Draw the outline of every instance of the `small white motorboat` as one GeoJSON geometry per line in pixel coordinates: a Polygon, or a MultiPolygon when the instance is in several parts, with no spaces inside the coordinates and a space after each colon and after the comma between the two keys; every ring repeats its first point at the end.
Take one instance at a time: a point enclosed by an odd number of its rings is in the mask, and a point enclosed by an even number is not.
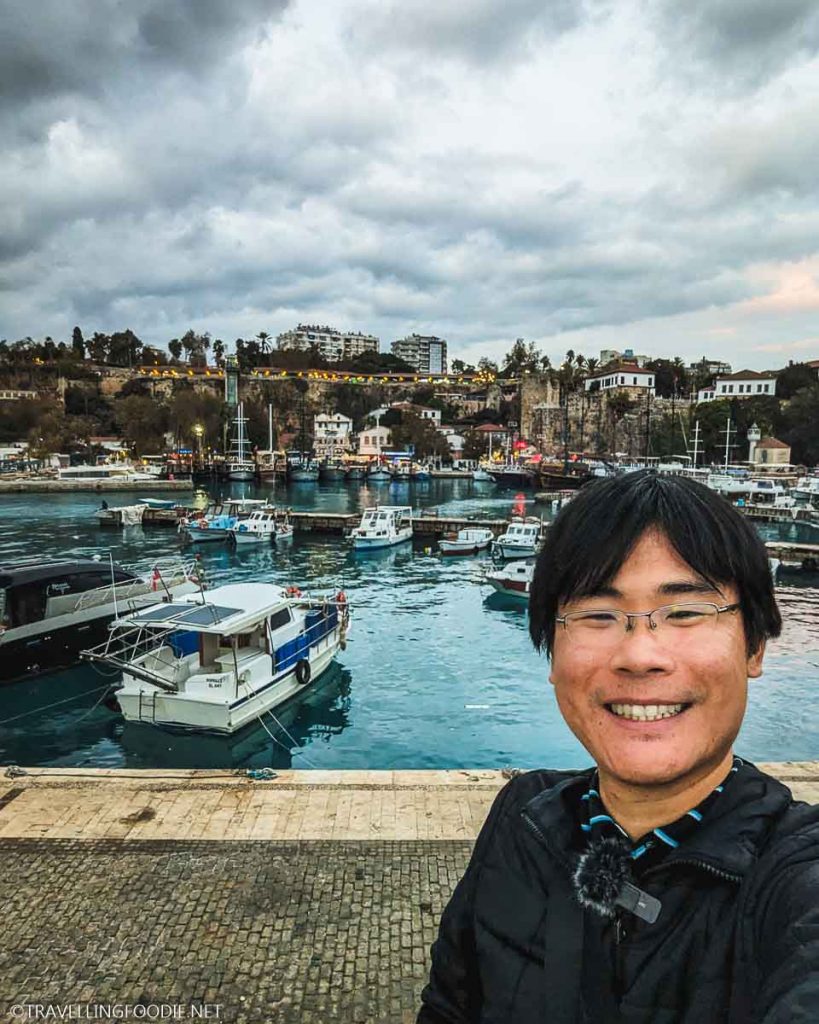
{"type": "Polygon", "coordinates": [[[156,604],[116,620],[107,642],[82,652],[83,658],[122,670],[122,687],[115,693],[126,720],[186,731],[230,734],[299,693],[326,670],[344,644],[349,624],[349,608],[343,590],[331,597],[309,598],[292,586],[286,589],[270,584],[245,582],[218,587],[208,592],[156,604]]]}
{"type": "Polygon", "coordinates": [[[495,481],[493,476],[485,469],[481,467],[479,467],[473,471],[472,476],[473,480],[477,482],[488,483],[494,483],[495,481]]]}
{"type": "Polygon", "coordinates": [[[487,549],[491,543],[494,536],[491,530],[487,529],[470,528],[460,530],[455,533],[444,536],[438,541],[441,554],[445,556],[468,555],[476,555],[481,551],[487,549]]]}
{"type": "Polygon", "coordinates": [[[506,596],[528,601],[535,568],[535,560],[529,560],[525,562],[518,562],[486,573],[486,581],[498,592],[506,596]]]}
{"type": "Polygon", "coordinates": [[[172,499],[170,500],[151,498],[138,498],[139,503],[144,505],[148,508],[153,509],[172,509],[178,507],[178,502],[172,499]]]}
{"type": "Polygon", "coordinates": [[[543,524],[541,520],[535,517],[514,517],[505,533],[494,540],[492,551],[506,559],[527,558],[535,555],[542,539],[543,529],[543,524]]]}
{"type": "Polygon", "coordinates": [[[412,516],[412,508],[407,506],[378,506],[365,509],[359,526],[353,529],[351,533],[354,548],[358,550],[372,550],[410,541],[413,535],[412,516]]]}
{"type": "Polygon", "coordinates": [[[293,536],[293,526],[289,516],[289,510],[285,509],[277,509],[275,515],[276,530],[275,535],[276,542],[292,540],[293,536]]]}
{"type": "Polygon", "coordinates": [[[190,517],[185,517],[178,523],[178,530],[184,534],[188,540],[195,543],[223,541],[228,538],[231,529],[238,523],[246,519],[257,509],[266,505],[265,499],[233,499],[222,502],[215,502],[209,505],[206,510],[195,513],[190,517]]]}
{"type": "Polygon", "coordinates": [[[242,545],[264,543],[273,543],[276,533],[275,509],[264,508],[253,511],[247,519],[237,521],[228,529],[228,540],[237,545],[242,545]]]}

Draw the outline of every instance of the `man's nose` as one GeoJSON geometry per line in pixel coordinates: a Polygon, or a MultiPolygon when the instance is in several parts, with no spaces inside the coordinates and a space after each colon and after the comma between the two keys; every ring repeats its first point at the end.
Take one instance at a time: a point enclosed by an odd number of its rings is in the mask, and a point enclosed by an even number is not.
{"type": "Polygon", "coordinates": [[[636,674],[658,673],[670,671],[674,665],[674,657],[663,637],[661,629],[653,629],[648,617],[630,619],[630,627],[625,631],[621,640],[613,651],[610,666],[614,671],[636,674]]]}

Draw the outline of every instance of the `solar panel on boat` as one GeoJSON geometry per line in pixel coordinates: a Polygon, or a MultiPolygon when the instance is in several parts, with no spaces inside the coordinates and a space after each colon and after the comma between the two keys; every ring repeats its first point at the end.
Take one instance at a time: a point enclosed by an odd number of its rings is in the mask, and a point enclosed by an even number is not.
{"type": "Polygon", "coordinates": [[[222,621],[232,616],[240,613],[240,609],[221,607],[212,605],[192,606],[184,615],[180,615],[177,620],[180,624],[193,625],[211,625],[222,621]]]}
{"type": "Polygon", "coordinates": [[[162,607],[152,609],[136,617],[131,621],[140,622],[162,622],[172,619],[180,625],[213,625],[239,613],[239,609],[209,605],[169,604],[162,607]]]}
{"type": "Polygon", "coordinates": [[[135,621],[144,622],[159,622],[173,617],[185,611],[190,606],[177,604],[168,604],[161,607],[154,608],[142,613],[135,618],[135,621]]]}

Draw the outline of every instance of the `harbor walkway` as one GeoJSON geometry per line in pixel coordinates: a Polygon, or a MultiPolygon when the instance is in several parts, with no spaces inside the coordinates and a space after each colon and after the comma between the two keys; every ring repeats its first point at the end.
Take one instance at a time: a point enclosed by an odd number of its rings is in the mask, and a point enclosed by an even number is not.
{"type": "MultiPolygon", "coordinates": [[[[474,838],[506,773],[491,771],[278,771],[273,778],[251,779],[244,772],[76,769],[13,769],[0,777],[0,887],[4,919],[0,958],[0,1020],[67,1019],[71,1007],[77,1019],[106,1019],[119,1007],[121,1019],[216,1019],[232,1024],[247,1022],[406,1024],[414,1019],[440,912],[465,867],[474,838]]],[[[787,783],[797,798],[819,803],[819,762],[759,765],[787,783]]]]}

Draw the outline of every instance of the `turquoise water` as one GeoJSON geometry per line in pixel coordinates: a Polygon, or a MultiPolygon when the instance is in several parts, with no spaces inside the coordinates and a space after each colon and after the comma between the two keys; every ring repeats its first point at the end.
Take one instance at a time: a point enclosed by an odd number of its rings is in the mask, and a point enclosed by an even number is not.
{"type": "MultiPolygon", "coordinates": [[[[510,604],[482,583],[487,557],[441,560],[419,541],[379,553],[355,554],[341,537],[297,535],[289,546],[235,551],[223,545],[200,546],[210,585],[250,579],[317,589],[343,587],[354,610],[349,644],[336,665],[301,699],[275,711],[282,727],[251,727],[233,738],[178,737],[146,725],[124,724],[120,715],[98,702],[117,679],[87,665],[41,679],[0,688],[0,764],[129,767],[233,767],[412,768],[580,766],[589,758],[562,722],[548,680],[548,664],[529,644],[525,609],[510,604]]],[[[819,738],[814,690],[819,673],[819,578],[788,576],[777,587],[785,622],[784,636],[770,646],[764,677],[751,683],[749,711],[738,744],[738,753],[756,761],[819,758],[819,738]]],[[[93,494],[4,496],[0,501],[0,561],[33,554],[113,557],[121,563],[180,551],[177,532],[161,529],[99,530],[93,515],[101,498],[93,494]]],[[[373,487],[232,485],[230,494],[273,497],[277,503],[304,510],[355,511],[375,502],[437,508],[443,513],[501,517],[522,509],[520,496],[467,480],[433,481],[425,484],[373,487]]],[[[762,528],[766,538],[818,541],[819,532],[792,526],[762,528]]],[[[129,495],[106,495],[110,505],[130,503],[129,495]]],[[[529,498],[525,511],[541,513],[529,498]]]]}

